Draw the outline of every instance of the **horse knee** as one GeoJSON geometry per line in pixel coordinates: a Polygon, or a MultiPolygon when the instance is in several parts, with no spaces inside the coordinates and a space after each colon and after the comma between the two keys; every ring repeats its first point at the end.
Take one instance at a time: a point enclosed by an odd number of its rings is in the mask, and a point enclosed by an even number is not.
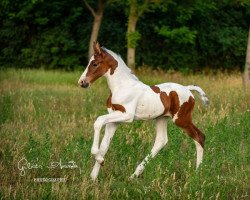
{"type": "Polygon", "coordinates": [[[98,117],[94,124],[94,128],[96,132],[97,131],[101,130],[101,126],[102,127],[104,123],[104,119],[101,115],[100,117],[98,117]]]}

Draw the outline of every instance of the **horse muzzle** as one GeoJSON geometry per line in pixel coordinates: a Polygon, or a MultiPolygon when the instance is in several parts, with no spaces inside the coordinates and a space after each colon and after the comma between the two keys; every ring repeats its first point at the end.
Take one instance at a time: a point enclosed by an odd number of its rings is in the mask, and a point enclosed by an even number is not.
{"type": "Polygon", "coordinates": [[[79,83],[82,88],[88,88],[90,84],[86,81],[85,80],[81,80],[80,83],[79,83]]]}

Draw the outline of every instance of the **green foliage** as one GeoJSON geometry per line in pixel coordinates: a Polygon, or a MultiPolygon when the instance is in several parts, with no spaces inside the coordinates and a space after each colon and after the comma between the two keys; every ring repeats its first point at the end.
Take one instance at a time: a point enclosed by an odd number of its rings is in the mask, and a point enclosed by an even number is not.
{"type": "MultiPolygon", "coordinates": [[[[105,9],[103,20],[98,39],[102,45],[126,57],[126,47],[137,47],[136,62],[140,65],[148,65],[155,68],[172,69],[186,71],[201,70],[205,67],[224,70],[237,69],[244,65],[248,26],[249,28],[250,7],[248,1],[235,1],[231,0],[215,1],[208,0],[174,1],[170,0],[166,1],[157,0],[147,1],[126,1],[109,0],[105,9]],[[132,4],[135,5],[135,14],[138,18],[136,32],[126,34],[129,8],[132,4]],[[128,38],[128,45],[125,44],[128,38]]],[[[8,66],[19,67],[61,69],[71,70],[87,64],[88,45],[92,27],[93,17],[81,1],[53,0],[1,0],[0,5],[0,68],[8,66]]],[[[94,7],[95,1],[88,1],[94,7]]]]}
{"type": "Polygon", "coordinates": [[[197,31],[192,31],[187,27],[186,26],[179,28],[170,29],[169,27],[163,26],[160,28],[156,27],[156,31],[161,35],[176,42],[180,44],[189,44],[187,43],[193,44],[195,43],[195,39],[197,34],[197,31]]]}
{"type": "MultiPolygon", "coordinates": [[[[82,26],[75,22],[79,21],[83,14],[83,8],[78,4],[70,3],[66,1],[56,1],[36,0],[19,2],[19,4],[8,4],[7,0],[2,6],[8,9],[2,19],[3,26],[0,30],[1,48],[0,65],[31,67],[60,68],[69,69],[73,69],[81,65],[80,60],[83,59],[84,55],[80,55],[83,49],[87,49],[87,47],[83,48],[83,46],[78,44],[84,39],[79,36],[85,32],[81,30],[85,22],[84,21],[82,26]]],[[[89,31],[86,28],[85,31],[89,31]]]]}
{"type": "Polygon", "coordinates": [[[217,68],[229,70],[234,69],[240,69],[244,65],[247,37],[248,26],[247,19],[249,7],[230,3],[224,4],[216,3],[212,1],[200,1],[198,0],[187,3],[175,3],[169,4],[167,12],[163,14],[159,9],[154,14],[149,13],[143,17],[142,21],[147,21],[147,25],[139,23],[139,30],[143,30],[141,41],[137,63],[141,62],[151,66],[184,71],[197,71],[202,69],[202,67],[217,68]],[[149,38],[155,33],[153,42],[149,38]]]}
{"type": "Polygon", "coordinates": [[[137,31],[133,32],[131,32],[127,33],[127,37],[128,45],[129,48],[135,48],[137,45],[138,41],[141,37],[141,34],[137,31]]]}
{"type": "Polygon", "coordinates": [[[77,47],[76,43],[67,31],[63,32],[56,28],[45,32],[41,35],[39,41],[34,41],[30,48],[21,49],[21,55],[24,60],[29,61],[25,64],[32,67],[36,63],[40,63],[48,68],[52,68],[63,67],[67,69],[73,68],[79,64],[79,59],[75,54],[74,56],[74,51],[77,47]]]}

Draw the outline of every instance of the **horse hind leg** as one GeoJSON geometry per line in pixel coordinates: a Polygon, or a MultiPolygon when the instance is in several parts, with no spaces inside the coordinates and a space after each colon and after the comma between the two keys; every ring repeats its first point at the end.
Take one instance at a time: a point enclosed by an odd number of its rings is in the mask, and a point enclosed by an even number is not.
{"type": "Polygon", "coordinates": [[[203,156],[204,146],[205,140],[205,136],[196,126],[192,124],[192,130],[193,128],[192,132],[194,133],[195,131],[196,138],[194,140],[196,147],[197,158],[196,165],[196,170],[202,162],[203,156]]]}
{"type": "Polygon", "coordinates": [[[205,140],[205,136],[192,122],[192,111],[194,107],[195,102],[193,98],[191,96],[188,101],[182,104],[177,114],[177,118],[173,120],[176,125],[180,127],[194,140],[196,147],[197,159],[196,164],[196,168],[198,168],[202,161],[203,157],[204,146],[205,140]]]}
{"type": "Polygon", "coordinates": [[[196,148],[196,153],[197,157],[196,162],[196,170],[202,162],[204,149],[205,137],[205,135],[191,122],[190,122],[187,124],[179,124],[177,121],[176,125],[180,127],[194,140],[196,148]]]}
{"type": "Polygon", "coordinates": [[[144,170],[146,164],[159,153],[160,150],[165,146],[168,141],[167,130],[167,123],[166,118],[163,117],[161,118],[156,119],[156,132],[157,132],[155,141],[153,147],[151,151],[137,167],[134,173],[130,176],[130,180],[134,178],[134,177],[138,177],[144,170]]]}

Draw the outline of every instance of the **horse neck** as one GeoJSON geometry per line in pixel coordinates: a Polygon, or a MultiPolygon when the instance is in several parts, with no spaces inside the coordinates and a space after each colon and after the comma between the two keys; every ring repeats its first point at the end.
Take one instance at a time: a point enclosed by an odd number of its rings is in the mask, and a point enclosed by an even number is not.
{"type": "Polygon", "coordinates": [[[119,66],[119,63],[117,67],[112,75],[111,75],[109,70],[105,75],[106,79],[107,77],[107,82],[109,87],[111,91],[111,93],[114,93],[115,91],[124,87],[129,87],[129,86],[134,84],[139,81],[137,79],[134,75],[133,75],[127,67],[125,69],[125,66],[119,66]]]}

